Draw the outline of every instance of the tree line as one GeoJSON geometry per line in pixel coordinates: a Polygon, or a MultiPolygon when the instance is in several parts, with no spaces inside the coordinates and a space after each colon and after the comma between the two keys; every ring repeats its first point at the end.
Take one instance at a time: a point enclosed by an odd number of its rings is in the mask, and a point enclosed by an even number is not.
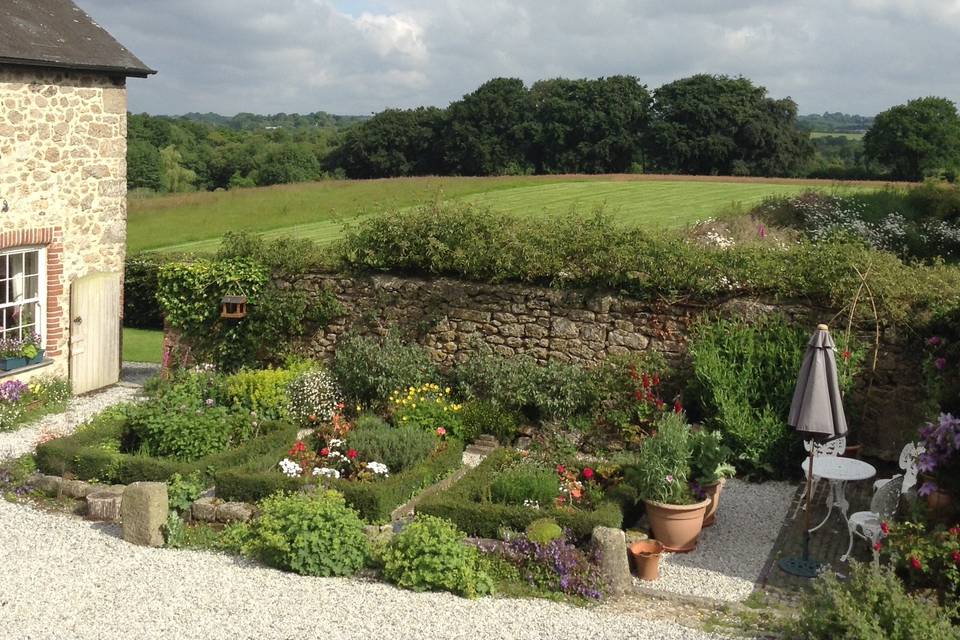
{"type": "Polygon", "coordinates": [[[520,79],[494,78],[445,108],[386,109],[368,118],[314,114],[239,115],[229,118],[215,114],[191,114],[177,118],[131,115],[128,128],[128,180],[131,190],[180,191],[277,184],[329,177],[374,178],[431,175],[476,176],[581,173],[668,173],[710,175],[920,179],[932,173],[952,172],[960,162],[960,119],[952,102],[941,98],[921,98],[879,114],[875,120],[835,113],[798,119],[797,106],[790,98],[774,99],[747,78],[699,74],[669,83],[651,91],[636,77],[623,75],[592,79],[555,79],[539,81],[528,87],[520,79]],[[810,137],[808,130],[819,122],[838,132],[869,125],[863,141],[846,137],[810,137]]]}

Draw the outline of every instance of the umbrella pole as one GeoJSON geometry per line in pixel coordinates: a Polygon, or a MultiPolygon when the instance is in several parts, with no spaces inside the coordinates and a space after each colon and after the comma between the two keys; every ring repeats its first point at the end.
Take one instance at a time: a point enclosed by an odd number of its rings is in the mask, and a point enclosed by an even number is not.
{"type": "Polygon", "coordinates": [[[804,560],[809,560],[809,556],[811,513],[811,507],[813,483],[814,442],[811,440],[808,461],[808,470],[806,476],[806,490],[805,494],[806,498],[804,531],[804,551],[803,556],[804,560]]]}

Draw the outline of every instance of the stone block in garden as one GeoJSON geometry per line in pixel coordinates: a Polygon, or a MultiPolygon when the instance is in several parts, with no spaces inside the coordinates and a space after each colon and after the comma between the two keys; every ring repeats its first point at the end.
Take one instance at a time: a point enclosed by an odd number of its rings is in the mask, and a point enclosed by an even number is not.
{"type": "Polygon", "coordinates": [[[136,482],[127,486],[122,496],[121,510],[123,527],[123,538],[128,542],[139,545],[159,547],[164,545],[163,529],[167,519],[169,506],[166,484],[157,482],[136,482]]]}
{"type": "Polygon", "coordinates": [[[121,507],[123,492],[122,488],[118,491],[114,486],[89,493],[86,497],[87,510],[85,515],[86,519],[94,521],[111,522],[118,522],[121,514],[121,507]]]}
{"type": "Polygon", "coordinates": [[[63,495],[77,499],[84,499],[90,493],[100,488],[80,480],[68,480],[64,479],[61,484],[61,489],[63,495]]]}
{"type": "Polygon", "coordinates": [[[30,479],[30,485],[39,491],[49,496],[59,496],[62,483],[62,478],[58,476],[37,474],[30,479]]]}
{"type": "Polygon", "coordinates": [[[192,503],[191,510],[191,516],[193,520],[205,522],[216,522],[217,518],[217,510],[221,501],[212,497],[202,497],[192,503]]]}
{"type": "Polygon", "coordinates": [[[247,522],[253,517],[253,507],[247,503],[239,502],[226,502],[218,506],[216,514],[216,520],[221,523],[247,522]]]}
{"type": "Polygon", "coordinates": [[[622,595],[632,588],[633,580],[630,572],[625,535],[623,530],[598,526],[593,529],[592,536],[592,542],[600,557],[600,570],[610,595],[622,595]]]}

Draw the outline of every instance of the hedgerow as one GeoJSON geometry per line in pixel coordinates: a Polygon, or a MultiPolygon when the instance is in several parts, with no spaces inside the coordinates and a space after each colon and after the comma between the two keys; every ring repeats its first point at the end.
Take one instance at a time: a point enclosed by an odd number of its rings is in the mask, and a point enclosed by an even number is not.
{"type": "Polygon", "coordinates": [[[487,282],[517,281],[549,286],[615,289],[641,299],[711,299],[735,295],[764,295],[782,299],[800,298],[833,307],[845,306],[861,284],[860,274],[866,274],[882,320],[893,322],[908,322],[960,308],[960,268],[937,263],[925,265],[904,262],[892,253],[875,250],[862,243],[841,239],[820,243],[774,244],[712,248],[686,242],[679,234],[618,225],[601,212],[588,216],[573,215],[544,221],[499,213],[467,204],[439,203],[371,218],[348,230],[339,247],[341,269],[387,271],[433,276],[445,275],[487,282]]]}

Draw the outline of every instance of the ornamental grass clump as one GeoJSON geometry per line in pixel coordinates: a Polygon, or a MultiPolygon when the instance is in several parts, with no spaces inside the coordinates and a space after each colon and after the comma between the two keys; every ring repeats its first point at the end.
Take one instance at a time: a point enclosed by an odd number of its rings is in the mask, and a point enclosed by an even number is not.
{"type": "Polygon", "coordinates": [[[346,576],[355,574],[366,562],[369,556],[369,545],[363,531],[364,524],[355,511],[347,506],[342,495],[334,491],[322,491],[311,494],[275,494],[260,503],[261,515],[251,526],[244,550],[272,566],[304,575],[321,576],[346,576]]]}
{"type": "Polygon", "coordinates": [[[489,594],[493,589],[493,581],[481,567],[478,549],[463,544],[467,536],[450,521],[427,515],[418,515],[416,519],[390,541],[383,553],[383,574],[387,580],[401,587],[417,591],[437,590],[448,591],[469,598],[473,598],[489,594]]]}

